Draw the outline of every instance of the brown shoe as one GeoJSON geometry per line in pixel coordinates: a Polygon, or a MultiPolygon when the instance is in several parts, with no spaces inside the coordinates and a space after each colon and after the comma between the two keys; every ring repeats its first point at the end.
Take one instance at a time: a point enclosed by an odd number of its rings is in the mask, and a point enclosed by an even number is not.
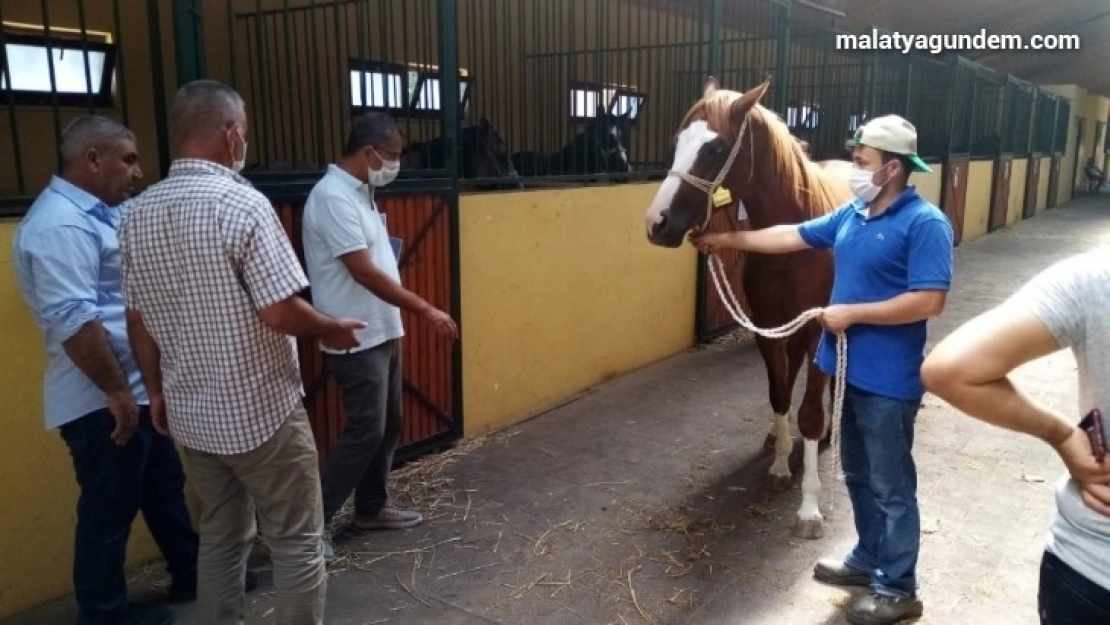
{"type": "Polygon", "coordinates": [[[839,586],[853,586],[870,587],[871,581],[871,575],[867,572],[849,566],[841,560],[824,558],[818,561],[814,568],[814,576],[818,581],[839,586]]]}
{"type": "Polygon", "coordinates": [[[414,511],[403,510],[387,505],[374,516],[360,516],[356,514],[351,524],[354,529],[361,531],[367,531],[379,529],[401,529],[410,528],[420,524],[423,520],[422,514],[414,511]]]}
{"type": "Polygon", "coordinates": [[[923,612],[923,603],[915,596],[895,596],[883,595],[873,592],[858,597],[849,604],[847,617],[849,622],[858,625],[892,625],[901,621],[922,616],[923,612]]]}

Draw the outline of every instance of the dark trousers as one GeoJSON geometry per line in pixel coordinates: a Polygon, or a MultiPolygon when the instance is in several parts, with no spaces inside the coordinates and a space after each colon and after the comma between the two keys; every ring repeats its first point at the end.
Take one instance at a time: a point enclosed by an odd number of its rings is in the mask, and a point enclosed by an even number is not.
{"type": "Polygon", "coordinates": [[[1046,551],[1043,557],[1040,572],[1038,599],[1038,606],[1041,625],[1104,625],[1110,622],[1110,589],[1104,588],[1083,576],[1050,552],[1046,551]]]}
{"type": "Polygon", "coordinates": [[[850,385],[846,389],[841,427],[841,447],[842,463],[859,540],[845,561],[849,566],[872,573],[872,588],[881,594],[903,596],[916,595],[916,568],[920,545],[920,522],[917,495],[917,477],[912,452],[915,419],[920,402],[890,398],[867,392],[850,385]]]}
{"type": "Polygon", "coordinates": [[[372,348],[349,354],[325,354],[326,364],[341,388],[347,423],[338,442],[331,451],[321,477],[325,524],[330,523],[353,491],[356,516],[375,516],[388,502],[387,480],[402,428],[402,369],[400,340],[392,340],[372,348]]]}
{"type": "Polygon", "coordinates": [[[121,616],[128,606],[125,572],[126,547],[133,521],[140,511],[164,557],[175,585],[192,586],[196,581],[198,539],[187,510],[183,492],[185,477],[179,457],[171,439],[154,431],[147,407],[143,405],[134,435],[125,446],[118,446],[109,438],[116,422],[107,409],[95,411],[61,427],[61,435],[69,447],[80,489],[78,504],[73,576],[81,623],[101,623],[121,616]]]}

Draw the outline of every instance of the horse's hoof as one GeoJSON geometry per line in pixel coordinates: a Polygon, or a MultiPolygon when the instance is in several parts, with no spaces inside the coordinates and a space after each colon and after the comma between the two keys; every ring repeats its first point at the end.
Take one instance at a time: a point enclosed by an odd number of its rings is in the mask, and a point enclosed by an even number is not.
{"type": "Polygon", "coordinates": [[[792,476],[788,475],[783,476],[777,475],[771,475],[771,490],[777,492],[782,492],[790,490],[793,484],[792,476]]]}
{"type": "Polygon", "coordinates": [[[797,537],[804,539],[811,540],[819,539],[824,536],[825,528],[825,524],[822,518],[812,519],[805,519],[797,518],[793,530],[793,534],[797,537]]]}
{"type": "Polygon", "coordinates": [[[766,435],[763,445],[764,450],[772,451],[775,449],[776,441],[776,436],[770,433],[766,435]]]}

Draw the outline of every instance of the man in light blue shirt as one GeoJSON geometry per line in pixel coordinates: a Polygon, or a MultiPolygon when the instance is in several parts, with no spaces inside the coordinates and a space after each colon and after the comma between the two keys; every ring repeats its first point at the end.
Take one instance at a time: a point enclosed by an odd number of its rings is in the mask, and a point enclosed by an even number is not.
{"type": "Polygon", "coordinates": [[[117,231],[123,206],[141,175],[134,135],[120,123],[98,116],[82,116],[69,123],[61,137],[62,175],[54,177],[36,200],[16,232],[13,248],[21,295],[44,334],[48,363],[44,383],[45,422],[47,429],[59,429],[71,453],[80,490],[73,571],[80,624],[148,624],[172,622],[172,615],[165,607],[129,605],[124,570],[129,529],[140,509],[167,562],[172,579],[171,598],[187,599],[195,595],[198,542],[183,498],[184,474],[172,440],[154,430],[149,413],[149,401],[128,341],[123,304],[117,231]]]}

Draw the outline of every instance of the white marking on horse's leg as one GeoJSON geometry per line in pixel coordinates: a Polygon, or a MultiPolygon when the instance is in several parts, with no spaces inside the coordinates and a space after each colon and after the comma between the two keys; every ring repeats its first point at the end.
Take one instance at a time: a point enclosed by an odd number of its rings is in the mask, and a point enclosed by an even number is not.
{"type": "Polygon", "coordinates": [[[821,490],[821,483],[818,468],[818,441],[814,440],[804,439],[804,466],[802,484],[802,502],[797,514],[800,521],[823,521],[823,516],[819,510],[818,500],[821,490]]]}
{"type": "MultiPolygon", "coordinates": [[[[717,134],[709,129],[706,121],[696,121],[691,124],[680,133],[677,139],[676,146],[675,159],[671,169],[678,172],[687,173],[697,160],[697,156],[702,146],[716,138],[717,134]]],[[[645,226],[649,235],[653,226],[661,222],[663,213],[669,208],[681,184],[681,179],[669,175],[663,182],[645,216],[645,226]]]]}
{"type": "Polygon", "coordinates": [[[793,446],[791,431],[790,412],[788,411],[784,414],[775,414],[774,419],[773,430],[775,437],[775,457],[769,472],[773,477],[784,478],[790,478],[791,474],[789,467],[789,456],[793,446]]]}

